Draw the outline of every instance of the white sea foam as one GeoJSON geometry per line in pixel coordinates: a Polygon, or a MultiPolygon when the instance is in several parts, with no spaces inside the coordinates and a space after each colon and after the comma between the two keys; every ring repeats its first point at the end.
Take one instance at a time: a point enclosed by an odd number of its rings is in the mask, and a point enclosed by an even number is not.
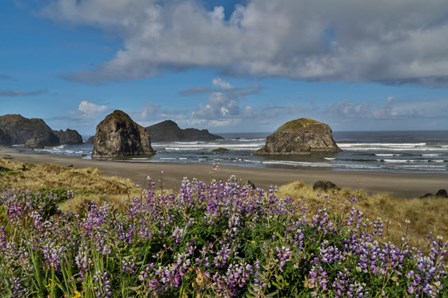
{"type": "Polygon", "coordinates": [[[270,165],[284,165],[288,166],[305,167],[333,167],[333,165],[329,163],[309,162],[288,161],[281,160],[274,160],[270,161],[264,161],[261,163],[265,164],[270,165]]]}
{"type": "Polygon", "coordinates": [[[409,160],[395,159],[382,159],[379,161],[390,163],[404,163],[409,162],[409,160]]]}
{"type": "Polygon", "coordinates": [[[221,148],[225,148],[231,151],[254,151],[259,148],[264,144],[263,139],[240,139],[238,140],[228,140],[212,142],[175,142],[153,143],[152,145],[156,150],[163,151],[173,152],[192,151],[211,151],[215,149],[221,148]]]}
{"type": "Polygon", "coordinates": [[[441,151],[439,150],[446,151],[439,146],[435,146],[427,145],[427,143],[343,143],[338,145],[341,149],[349,151],[441,151]]]}

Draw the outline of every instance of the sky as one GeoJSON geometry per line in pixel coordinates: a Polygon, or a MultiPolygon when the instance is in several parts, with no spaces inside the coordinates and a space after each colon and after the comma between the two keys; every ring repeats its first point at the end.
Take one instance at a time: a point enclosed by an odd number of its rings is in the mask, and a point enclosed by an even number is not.
{"type": "Polygon", "coordinates": [[[382,0],[370,1],[348,0],[70,0],[2,0],[0,6],[0,114],[19,114],[31,118],[43,118],[52,129],[76,129],[83,135],[94,135],[96,125],[109,113],[117,109],[125,111],[139,124],[147,126],[169,119],[176,121],[180,127],[206,128],[215,133],[236,132],[272,132],[284,122],[299,118],[312,118],[328,124],[336,131],[423,130],[448,130],[448,0],[382,0]]]}

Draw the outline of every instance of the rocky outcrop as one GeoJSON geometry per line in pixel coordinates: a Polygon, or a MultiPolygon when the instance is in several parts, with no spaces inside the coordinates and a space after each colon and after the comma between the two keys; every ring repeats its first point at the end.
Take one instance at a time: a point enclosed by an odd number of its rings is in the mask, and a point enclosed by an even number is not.
{"type": "Polygon", "coordinates": [[[436,193],[435,196],[441,198],[448,198],[448,194],[447,190],[443,189],[439,189],[436,193]]]}
{"type": "Polygon", "coordinates": [[[85,143],[90,144],[94,144],[95,137],[94,136],[90,136],[85,142],[85,143]]]}
{"type": "Polygon", "coordinates": [[[286,123],[276,130],[274,133],[267,137],[265,145],[255,153],[262,155],[274,155],[278,154],[282,155],[297,154],[309,154],[315,152],[337,152],[342,150],[337,145],[333,138],[331,128],[326,124],[310,119],[301,118],[286,123]]]}
{"type": "Polygon", "coordinates": [[[45,141],[39,138],[34,138],[34,137],[26,141],[25,146],[26,148],[35,149],[43,149],[45,146],[45,141]]]}
{"type": "Polygon", "coordinates": [[[436,194],[431,193],[427,193],[419,198],[422,198],[420,199],[431,198],[448,198],[448,193],[446,189],[439,189],[436,193],[436,194]]]}
{"type": "Polygon", "coordinates": [[[329,190],[339,190],[339,188],[337,185],[330,181],[322,180],[317,180],[313,185],[313,189],[314,191],[321,190],[325,191],[325,192],[329,190]]]}
{"type": "Polygon", "coordinates": [[[35,138],[31,143],[39,144],[45,146],[50,146],[59,145],[59,139],[53,132],[49,126],[41,119],[29,119],[22,116],[18,114],[8,114],[0,117],[0,128],[8,137],[10,141],[10,144],[25,144],[29,140],[35,138]]]}
{"type": "Polygon", "coordinates": [[[170,120],[166,120],[146,128],[150,135],[153,142],[162,142],[185,141],[213,141],[219,139],[224,139],[220,136],[209,133],[209,131],[205,129],[201,130],[193,128],[181,129],[174,121],[170,120]]]}
{"type": "Polygon", "coordinates": [[[97,125],[92,155],[94,158],[127,156],[134,155],[152,155],[156,152],[152,149],[149,135],[145,128],[134,122],[127,114],[120,110],[116,110],[105,118],[104,120],[97,125]]]}
{"type": "Polygon", "coordinates": [[[11,139],[9,135],[4,132],[4,131],[0,129],[0,145],[9,146],[11,145],[11,139]]]}
{"type": "Polygon", "coordinates": [[[83,144],[83,140],[81,135],[75,130],[69,129],[64,130],[66,131],[60,130],[59,131],[53,130],[54,134],[58,136],[60,144],[75,145],[83,144]]]}

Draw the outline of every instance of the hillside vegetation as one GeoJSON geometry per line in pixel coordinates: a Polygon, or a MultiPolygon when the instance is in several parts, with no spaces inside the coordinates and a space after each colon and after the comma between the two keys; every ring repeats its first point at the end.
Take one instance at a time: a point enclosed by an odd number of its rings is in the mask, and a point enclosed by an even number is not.
{"type": "Polygon", "coordinates": [[[48,165],[34,165],[0,160],[1,189],[0,207],[0,287],[7,297],[307,297],[441,297],[448,287],[448,275],[446,259],[447,242],[437,234],[446,235],[446,224],[442,215],[446,214],[447,202],[442,200],[398,200],[386,195],[368,196],[356,190],[335,190],[329,193],[315,192],[308,186],[297,182],[277,188],[256,189],[232,176],[228,181],[201,181],[184,179],[178,191],[159,189],[149,177],[146,185],[138,187],[125,179],[106,177],[94,169],[77,169],[48,165]]]}

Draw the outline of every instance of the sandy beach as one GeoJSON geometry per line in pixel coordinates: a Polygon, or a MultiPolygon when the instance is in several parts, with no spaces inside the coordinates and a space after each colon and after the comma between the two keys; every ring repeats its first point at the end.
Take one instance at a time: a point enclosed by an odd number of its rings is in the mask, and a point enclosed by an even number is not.
{"type": "Polygon", "coordinates": [[[51,163],[66,166],[72,165],[76,168],[83,168],[88,167],[97,168],[106,175],[129,178],[136,183],[143,183],[147,176],[151,176],[160,188],[162,183],[164,188],[176,189],[180,186],[180,182],[183,177],[194,178],[204,181],[208,181],[212,178],[220,180],[226,180],[233,174],[244,183],[248,180],[252,181],[257,187],[267,188],[271,185],[281,185],[296,181],[311,184],[318,180],[329,180],[341,187],[355,189],[360,189],[372,193],[389,193],[397,197],[409,198],[414,197],[419,197],[429,192],[434,193],[440,188],[448,189],[448,175],[440,174],[414,174],[398,173],[334,171],[329,169],[303,169],[259,168],[220,166],[214,172],[212,165],[202,164],[147,163],[92,160],[85,160],[78,157],[74,157],[39,154],[21,153],[9,147],[0,147],[0,157],[6,157],[14,160],[31,163],[51,163]]]}

